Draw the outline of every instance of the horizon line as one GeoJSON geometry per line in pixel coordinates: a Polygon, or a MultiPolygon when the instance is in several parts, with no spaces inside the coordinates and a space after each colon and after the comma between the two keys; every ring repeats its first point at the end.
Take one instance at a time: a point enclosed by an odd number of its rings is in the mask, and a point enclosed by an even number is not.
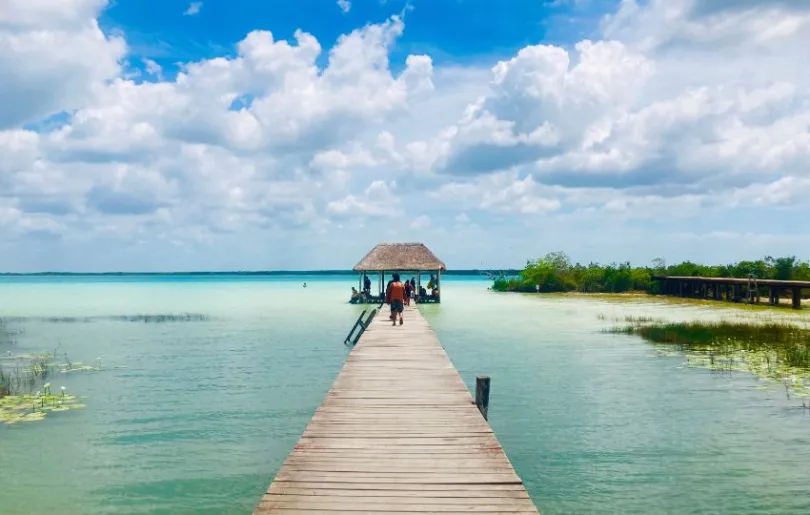
{"type": "MultiPolygon", "coordinates": [[[[68,276],[73,275],[186,275],[298,275],[317,274],[321,275],[330,274],[361,274],[351,269],[313,269],[311,270],[253,270],[209,271],[117,271],[98,272],[52,271],[28,272],[0,272],[0,276],[31,276],[54,275],[68,276]]],[[[466,273],[495,271],[520,271],[516,268],[471,268],[469,269],[448,269],[442,274],[466,273]]],[[[378,272],[369,272],[370,275],[378,272]]]]}

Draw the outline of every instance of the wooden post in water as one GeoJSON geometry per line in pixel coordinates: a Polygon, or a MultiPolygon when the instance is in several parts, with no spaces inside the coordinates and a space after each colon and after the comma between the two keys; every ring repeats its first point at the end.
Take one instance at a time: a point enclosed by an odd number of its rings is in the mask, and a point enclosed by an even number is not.
{"type": "Polygon", "coordinates": [[[490,386],[490,376],[478,376],[476,379],[476,393],[475,402],[484,419],[488,421],[488,410],[490,386]]]}

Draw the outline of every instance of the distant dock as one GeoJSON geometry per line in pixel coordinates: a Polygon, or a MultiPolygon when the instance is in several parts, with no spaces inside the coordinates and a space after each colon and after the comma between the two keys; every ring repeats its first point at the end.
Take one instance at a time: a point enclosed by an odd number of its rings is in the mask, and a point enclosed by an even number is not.
{"type": "Polygon", "coordinates": [[[659,282],[662,294],[684,297],[700,298],[736,302],[760,303],[763,290],[767,291],[770,305],[779,305],[781,296],[785,292],[790,292],[791,304],[794,309],[801,309],[801,298],[802,290],[810,290],[810,281],[797,281],[745,278],[702,277],[692,276],[656,276],[652,278],[659,282]]]}
{"type": "Polygon", "coordinates": [[[522,483],[482,414],[431,328],[416,308],[411,306],[404,311],[404,325],[393,327],[384,311],[374,318],[350,354],[332,387],[312,418],[300,440],[286,460],[253,514],[376,513],[482,513],[539,514],[522,483]]]}

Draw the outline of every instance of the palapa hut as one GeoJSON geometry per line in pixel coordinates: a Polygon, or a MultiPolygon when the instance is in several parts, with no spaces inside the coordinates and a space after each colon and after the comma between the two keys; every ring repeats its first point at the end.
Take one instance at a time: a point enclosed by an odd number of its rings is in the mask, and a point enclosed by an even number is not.
{"type": "Polygon", "coordinates": [[[399,272],[403,281],[409,279],[411,274],[416,280],[416,293],[415,298],[417,302],[440,302],[439,287],[441,272],[446,270],[445,264],[440,260],[422,243],[379,243],[352,269],[360,274],[359,282],[360,286],[359,291],[364,292],[364,278],[371,274],[378,274],[378,286],[376,294],[373,290],[365,293],[369,294],[363,298],[353,300],[353,302],[380,302],[384,299],[386,283],[386,273],[399,272]],[[422,288],[422,274],[429,274],[431,280],[428,284],[430,291],[422,288]]]}

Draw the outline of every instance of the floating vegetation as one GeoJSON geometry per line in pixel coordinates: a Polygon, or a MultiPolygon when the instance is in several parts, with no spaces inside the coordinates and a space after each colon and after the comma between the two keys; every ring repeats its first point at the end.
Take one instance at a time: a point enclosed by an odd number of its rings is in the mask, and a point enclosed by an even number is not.
{"type": "Polygon", "coordinates": [[[604,314],[598,314],[597,317],[599,320],[617,322],[623,322],[634,325],[650,323],[661,322],[661,320],[653,317],[645,316],[639,316],[627,315],[623,317],[609,317],[604,314]]]}
{"type": "Polygon", "coordinates": [[[151,323],[203,321],[208,320],[208,315],[197,313],[180,313],[178,314],[147,314],[125,315],[94,316],[76,317],[69,316],[53,317],[8,317],[0,319],[0,342],[2,342],[2,328],[11,322],[29,322],[34,321],[38,322],[61,323],[88,323],[98,321],[118,321],[151,323]]]}
{"type": "Polygon", "coordinates": [[[63,354],[65,362],[56,361],[58,347],[51,353],[5,357],[6,364],[0,363],[0,422],[7,424],[41,420],[49,413],[82,408],[85,406],[78,402],[78,397],[67,393],[63,385],[57,393],[53,393],[49,380],[53,375],[76,372],[98,371],[102,370],[101,358],[97,358],[95,366],[86,365],[80,362],[71,362],[66,353],[63,354]],[[35,387],[40,389],[33,394],[35,387]]]}
{"type": "Polygon", "coordinates": [[[33,394],[10,395],[0,398],[0,422],[7,424],[12,424],[23,422],[38,421],[44,419],[48,413],[80,409],[86,407],[79,402],[78,396],[67,394],[65,387],[61,387],[60,392],[55,394],[51,393],[50,383],[43,386],[44,392],[40,391],[33,394]]]}
{"type": "Polygon", "coordinates": [[[640,336],[646,340],[667,347],[673,347],[686,354],[688,366],[704,368],[719,372],[731,373],[735,371],[749,372],[770,383],[771,387],[784,388],[788,397],[810,399],[810,329],[786,322],[774,322],[758,323],[750,321],[725,321],[661,322],[632,322],[628,325],[607,330],[615,334],[632,334],[640,336]]]}
{"type": "Polygon", "coordinates": [[[147,322],[151,323],[174,322],[204,321],[208,319],[207,315],[196,313],[184,313],[182,314],[159,314],[151,315],[147,314],[127,316],[119,316],[109,317],[110,319],[115,320],[133,322],[147,322]]]}

